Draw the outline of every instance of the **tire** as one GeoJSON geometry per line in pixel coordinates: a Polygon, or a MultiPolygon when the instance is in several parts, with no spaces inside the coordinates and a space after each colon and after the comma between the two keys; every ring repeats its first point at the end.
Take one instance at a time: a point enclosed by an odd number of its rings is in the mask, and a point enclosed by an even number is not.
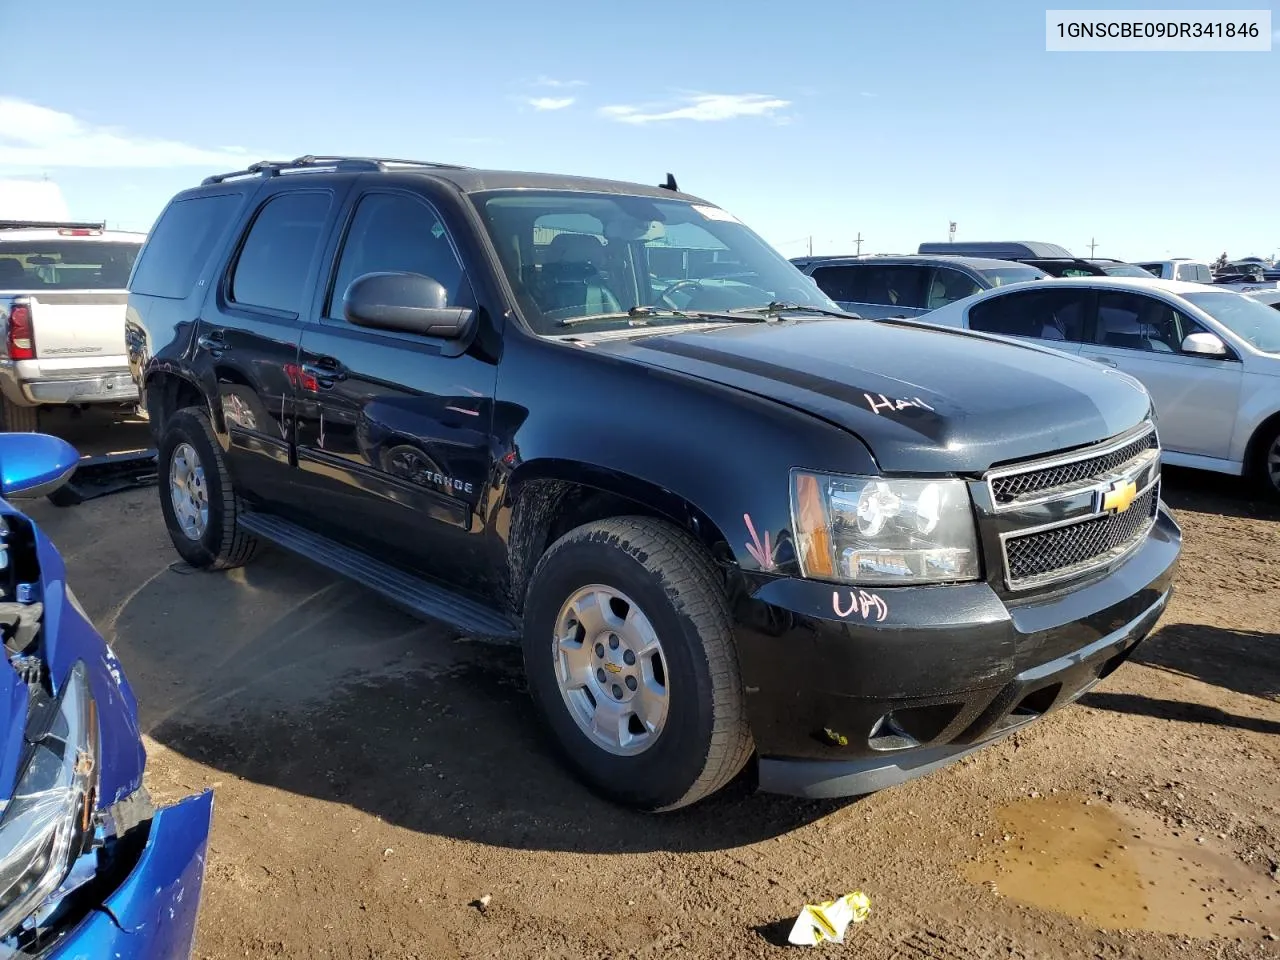
{"type": "Polygon", "coordinates": [[[0,397],[0,429],[4,432],[39,432],[40,411],[38,406],[22,406],[14,403],[7,397],[0,397]]]}
{"type": "Polygon", "coordinates": [[[532,574],[525,605],[523,648],[527,679],[536,706],[565,762],[596,792],[623,805],[650,811],[666,811],[690,805],[724,787],[740,772],[753,752],[727,598],[710,557],[680,529],[648,518],[627,517],[586,524],[564,535],[546,551],[532,574]],[[606,749],[577,719],[600,702],[624,714],[647,698],[666,702],[656,734],[634,714],[618,728],[627,731],[606,749]],[[588,665],[576,690],[561,689],[562,650],[578,651],[576,663],[588,665]],[[638,635],[656,637],[660,652],[625,660],[638,635]],[[608,605],[585,598],[580,606],[583,620],[605,628],[589,632],[568,604],[585,591],[596,598],[611,597],[608,605]],[[620,631],[620,647],[606,650],[614,630],[620,631]],[[612,613],[604,619],[589,616],[592,607],[612,613]],[[633,628],[646,620],[653,633],[633,628]],[[557,632],[575,639],[562,646],[557,632]]]}
{"type": "Polygon", "coordinates": [[[240,500],[235,494],[222,452],[217,442],[207,412],[190,406],[175,412],[167,421],[158,452],[158,485],[163,516],[176,550],[188,564],[196,568],[219,570],[242,566],[252,559],[258,547],[258,540],[238,527],[237,518],[242,508],[240,500]],[[199,475],[192,483],[203,490],[206,517],[202,523],[185,527],[175,507],[175,467],[174,461],[181,458],[182,465],[176,472],[180,475],[199,475]]]}
{"type": "Polygon", "coordinates": [[[1257,450],[1256,459],[1254,466],[1254,479],[1261,490],[1272,498],[1280,501],[1280,424],[1273,424],[1266,431],[1257,450]]]}

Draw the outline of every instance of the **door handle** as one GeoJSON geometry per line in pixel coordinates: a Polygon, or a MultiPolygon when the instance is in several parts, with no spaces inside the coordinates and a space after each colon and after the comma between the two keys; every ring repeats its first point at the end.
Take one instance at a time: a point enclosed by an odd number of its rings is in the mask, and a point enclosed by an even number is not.
{"type": "Polygon", "coordinates": [[[319,386],[328,387],[333,386],[335,382],[346,379],[346,374],[341,364],[335,358],[325,357],[312,362],[303,364],[300,369],[304,375],[313,378],[319,386]]]}
{"type": "Polygon", "coordinates": [[[198,337],[197,345],[201,348],[213,353],[217,354],[227,349],[223,331],[216,330],[198,337]]]}
{"type": "Polygon", "coordinates": [[[1085,358],[1089,359],[1102,364],[1112,367],[1118,367],[1118,364],[1114,361],[1106,357],[1098,355],[1091,355],[1085,354],[1085,358]]]}

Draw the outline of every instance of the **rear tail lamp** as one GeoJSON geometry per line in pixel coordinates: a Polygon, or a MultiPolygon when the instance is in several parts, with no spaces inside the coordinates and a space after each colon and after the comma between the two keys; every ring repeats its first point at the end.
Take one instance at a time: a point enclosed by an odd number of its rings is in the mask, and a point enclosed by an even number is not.
{"type": "Polygon", "coordinates": [[[14,360],[35,359],[34,335],[32,327],[30,305],[19,304],[11,307],[7,328],[6,342],[9,357],[14,360]]]}

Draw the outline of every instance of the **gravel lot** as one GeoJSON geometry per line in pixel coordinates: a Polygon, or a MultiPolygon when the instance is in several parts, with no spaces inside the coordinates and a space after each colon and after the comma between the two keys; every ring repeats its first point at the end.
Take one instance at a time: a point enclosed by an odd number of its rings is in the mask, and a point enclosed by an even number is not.
{"type": "MultiPolygon", "coordinates": [[[[738,787],[690,810],[659,818],[628,814],[595,799],[564,773],[543,745],[522,687],[517,653],[413,620],[299,559],[272,550],[244,570],[204,575],[176,562],[151,489],[131,491],[60,510],[43,501],[29,509],[63,551],[76,592],[121,657],[142,703],[152,792],[164,800],[212,785],[217,803],[196,957],[771,957],[796,949],[781,946],[799,905],[861,889],[873,901],[870,919],[821,954],[881,958],[1057,957],[1110,958],[1280,956],[1280,509],[1252,501],[1240,483],[1168,470],[1166,496],[1184,527],[1186,546],[1176,599],[1139,656],[1080,702],[991,749],[927,779],[856,801],[816,803],[759,795],[738,787]]],[[[97,452],[146,444],[138,426],[103,432],[72,424],[66,435],[97,452]]]]}

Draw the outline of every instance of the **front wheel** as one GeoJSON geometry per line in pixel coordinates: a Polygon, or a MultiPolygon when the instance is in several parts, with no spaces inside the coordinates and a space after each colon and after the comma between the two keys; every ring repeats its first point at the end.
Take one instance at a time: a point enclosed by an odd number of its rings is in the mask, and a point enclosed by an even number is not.
{"type": "Polygon", "coordinates": [[[257,548],[257,540],[238,526],[237,519],[240,506],[207,413],[193,407],[177,411],[167,420],[158,453],[159,488],[162,512],[172,541],[177,551],[186,562],[197,568],[224,569],[241,566],[252,558],[257,548]]]}
{"type": "Polygon", "coordinates": [[[1269,427],[1268,433],[1263,438],[1258,454],[1256,466],[1256,478],[1262,489],[1272,497],[1280,500],[1280,423],[1269,427]]]}
{"type": "Polygon", "coordinates": [[[563,536],[544,554],[531,578],[525,610],[523,647],[526,672],[536,705],[564,759],[589,786],[616,802],[646,810],[669,810],[689,805],[725,786],[743,767],[753,751],[727,601],[712,561],[690,537],[671,525],[646,518],[621,518],[584,525],[563,536]]]}

